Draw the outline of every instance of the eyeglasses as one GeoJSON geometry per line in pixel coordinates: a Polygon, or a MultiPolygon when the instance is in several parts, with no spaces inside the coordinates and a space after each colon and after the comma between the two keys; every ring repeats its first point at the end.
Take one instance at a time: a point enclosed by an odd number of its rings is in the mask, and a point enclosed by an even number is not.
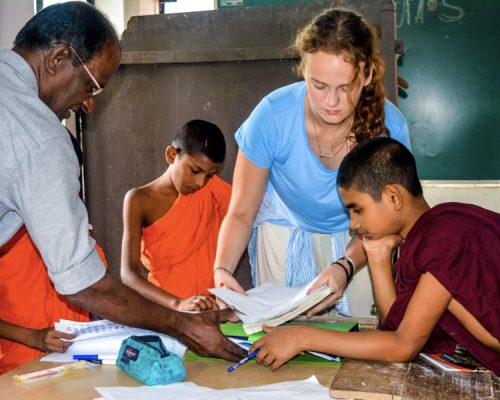
{"type": "Polygon", "coordinates": [[[67,44],[70,49],[71,49],[82,65],[95,85],[96,86],[91,88],[91,93],[92,97],[94,97],[102,93],[104,89],[97,81],[88,68],[82,60],[76,51],[71,45],[67,44]]]}

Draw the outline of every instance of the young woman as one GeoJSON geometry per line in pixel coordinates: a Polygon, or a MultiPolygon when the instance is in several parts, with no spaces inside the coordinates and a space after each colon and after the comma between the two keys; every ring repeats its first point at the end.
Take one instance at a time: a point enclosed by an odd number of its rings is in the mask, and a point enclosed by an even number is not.
{"type": "MultiPolygon", "coordinates": [[[[233,191],[228,213],[221,227],[214,270],[214,280],[217,287],[223,285],[239,292],[244,292],[232,275],[244,248],[248,244],[254,286],[269,282],[290,286],[302,286],[317,278],[311,290],[327,283],[336,293],[309,311],[309,316],[330,306],[340,298],[357,267],[364,265],[366,261],[359,239],[353,238],[348,245],[349,216],[335,188],[338,167],[346,154],[362,139],[383,135],[392,136],[409,148],[410,144],[406,120],[392,103],[386,100],[382,81],[384,68],[375,30],[359,14],[341,9],[329,9],[318,16],[297,35],[294,46],[300,57],[298,72],[304,80],[276,90],[262,100],[235,134],[239,149],[233,179],[233,191]]],[[[350,314],[345,295],[336,306],[341,314],[350,314]]]]}

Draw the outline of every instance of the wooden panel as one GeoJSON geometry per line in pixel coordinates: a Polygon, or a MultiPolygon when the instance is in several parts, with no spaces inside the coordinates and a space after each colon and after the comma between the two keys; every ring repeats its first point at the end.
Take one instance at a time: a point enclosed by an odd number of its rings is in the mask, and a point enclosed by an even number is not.
{"type": "Polygon", "coordinates": [[[333,397],[375,400],[439,400],[494,399],[498,398],[500,381],[499,377],[492,374],[473,373],[469,374],[445,372],[430,366],[419,360],[408,364],[353,360],[346,360],[336,375],[331,385],[330,394],[333,397]]]}
{"type": "Polygon", "coordinates": [[[402,386],[409,367],[407,364],[395,364],[379,362],[368,362],[356,360],[346,360],[336,375],[332,383],[330,394],[333,397],[338,397],[362,399],[391,400],[401,400],[402,386]]]}

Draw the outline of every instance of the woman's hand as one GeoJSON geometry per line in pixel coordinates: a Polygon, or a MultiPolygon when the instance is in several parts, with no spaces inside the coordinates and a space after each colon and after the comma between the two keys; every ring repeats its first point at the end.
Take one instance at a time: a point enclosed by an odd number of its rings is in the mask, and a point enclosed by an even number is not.
{"type": "MultiPolygon", "coordinates": [[[[239,284],[230,272],[225,269],[219,268],[214,271],[214,283],[216,288],[227,288],[232,290],[243,295],[247,295],[245,291],[239,284]]],[[[217,306],[222,310],[228,307],[228,305],[220,299],[216,297],[217,306]]],[[[235,314],[230,318],[230,322],[239,322],[240,320],[236,314],[235,314]]]]}
{"type": "Polygon", "coordinates": [[[204,311],[217,310],[218,308],[215,298],[210,296],[202,295],[196,295],[186,299],[179,299],[176,307],[174,308],[178,311],[204,311]]]}
{"type": "MultiPolygon", "coordinates": [[[[214,272],[214,283],[216,288],[225,288],[230,289],[234,291],[243,295],[247,295],[245,291],[239,284],[233,276],[228,270],[221,268],[217,268],[214,272]]],[[[216,302],[220,302],[219,298],[216,302]]],[[[222,309],[226,307],[222,307],[222,309]]]]}
{"type": "Polygon", "coordinates": [[[322,286],[327,285],[332,290],[332,294],[312,308],[307,313],[307,317],[311,317],[321,311],[333,305],[342,295],[347,286],[347,277],[345,271],[339,266],[335,264],[332,264],[321,272],[315,280],[308,292],[309,295],[322,286]]]}
{"type": "Polygon", "coordinates": [[[64,353],[72,343],[60,339],[73,339],[76,335],[65,333],[58,331],[53,328],[44,328],[46,329],[33,330],[32,339],[32,343],[30,346],[38,349],[44,352],[55,352],[64,353]]]}
{"type": "Polygon", "coordinates": [[[264,326],[264,331],[267,335],[255,342],[249,350],[250,353],[258,349],[260,349],[256,357],[257,362],[268,367],[273,371],[277,369],[292,358],[303,351],[301,344],[303,336],[301,332],[303,327],[298,326],[278,327],[276,328],[264,326]]]}

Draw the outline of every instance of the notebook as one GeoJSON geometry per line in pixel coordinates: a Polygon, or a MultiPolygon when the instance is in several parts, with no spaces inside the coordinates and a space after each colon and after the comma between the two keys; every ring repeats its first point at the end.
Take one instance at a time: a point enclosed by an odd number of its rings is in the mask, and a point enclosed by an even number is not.
{"type": "MultiPolygon", "coordinates": [[[[247,335],[243,327],[243,323],[225,323],[220,325],[221,330],[224,335],[228,337],[234,342],[247,350],[252,346],[250,345],[266,334],[263,332],[247,335]]],[[[299,355],[290,360],[291,363],[310,364],[340,364],[342,360],[341,357],[329,354],[309,351],[302,355],[299,355]]],[[[286,325],[305,325],[340,332],[352,332],[359,331],[359,322],[336,322],[318,323],[310,322],[308,323],[294,323],[286,325]]],[[[215,358],[200,356],[190,351],[188,351],[183,359],[188,361],[197,360],[206,360],[215,358]]],[[[249,362],[255,362],[255,359],[249,362]]]]}

